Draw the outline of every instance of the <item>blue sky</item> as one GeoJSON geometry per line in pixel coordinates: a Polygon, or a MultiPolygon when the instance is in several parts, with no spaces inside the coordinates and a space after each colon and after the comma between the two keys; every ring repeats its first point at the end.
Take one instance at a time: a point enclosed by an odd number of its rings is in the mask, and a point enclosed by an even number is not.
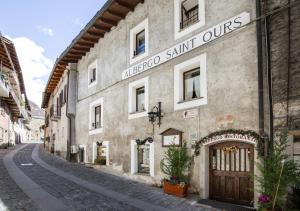
{"type": "Polygon", "coordinates": [[[26,90],[28,97],[39,105],[41,101],[41,95],[55,60],[70,43],[80,31],[103,5],[106,0],[18,0],[1,1],[0,16],[0,30],[3,35],[12,39],[15,44],[23,73],[26,90]]]}

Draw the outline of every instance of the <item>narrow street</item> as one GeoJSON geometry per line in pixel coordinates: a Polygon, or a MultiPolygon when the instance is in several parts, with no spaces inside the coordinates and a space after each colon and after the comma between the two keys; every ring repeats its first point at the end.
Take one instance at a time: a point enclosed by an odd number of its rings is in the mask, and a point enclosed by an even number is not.
{"type": "Polygon", "coordinates": [[[188,200],[174,197],[162,193],[160,189],[144,184],[105,173],[77,164],[70,163],[49,154],[45,152],[41,144],[27,144],[5,152],[1,152],[1,160],[0,164],[3,170],[0,174],[1,181],[0,186],[0,210],[94,210],[212,210],[210,209],[198,206],[188,200]]]}

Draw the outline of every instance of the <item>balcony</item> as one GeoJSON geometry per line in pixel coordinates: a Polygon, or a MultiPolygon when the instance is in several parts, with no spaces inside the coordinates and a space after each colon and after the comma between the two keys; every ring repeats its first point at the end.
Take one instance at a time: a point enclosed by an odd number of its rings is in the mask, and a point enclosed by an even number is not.
{"type": "Polygon", "coordinates": [[[5,75],[1,75],[0,73],[0,97],[9,97],[9,85],[4,76],[5,75]]]}
{"type": "Polygon", "coordinates": [[[58,121],[61,117],[61,112],[60,107],[59,109],[56,105],[52,105],[50,109],[50,119],[53,121],[58,121]]]}

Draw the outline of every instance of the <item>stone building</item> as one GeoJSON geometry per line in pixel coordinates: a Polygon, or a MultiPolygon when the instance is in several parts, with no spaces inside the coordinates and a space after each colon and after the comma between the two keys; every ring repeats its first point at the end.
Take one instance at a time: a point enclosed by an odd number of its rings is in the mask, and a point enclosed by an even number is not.
{"type": "Polygon", "coordinates": [[[16,51],[13,42],[8,39],[0,34],[0,147],[5,147],[16,144],[20,143],[26,140],[27,137],[26,134],[28,131],[25,125],[29,123],[30,117],[27,112],[30,111],[30,106],[27,99],[26,94],[22,73],[16,51]]]}
{"type": "Polygon", "coordinates": [[[160,162],[168,146],[173,142],[179,145],[186,141],[192,155],[195,147],[199,146],[191,168],[191,190],[198,193],[203,198],[208,198],[253,206],[256,202],[258,192],[252,190],[258,186],[251,176],[258,173],[254,165],[258,155],[256,148],[264,134],[270,132],[268,105],[268,88],[264,82],[268,79],[265,67],[266,51],[264,44],[263,21],[260,17],[263,6],[260,1],[237,0],[229,1],[181,0],[162,1],[138,0],[128,1],[122,0],[108,0],[92,19],[56,61],[43,96],[42,107],[46,109],[45,145],[54,152],[68,159],[86,163],[96,163],[100,158],[106,169],[137,180],[159,184],[164,176],[160,169],[160,162]]]}

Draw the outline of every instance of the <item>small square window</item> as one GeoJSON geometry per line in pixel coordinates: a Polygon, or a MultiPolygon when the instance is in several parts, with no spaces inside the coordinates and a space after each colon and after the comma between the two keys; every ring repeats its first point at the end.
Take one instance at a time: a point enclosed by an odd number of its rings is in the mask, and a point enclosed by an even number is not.
{"type": "Polygon", "coordinates": [[[198,0],[184,0],[186,1],[182,1],[181,6],[181,19],[180,28],[183,29],[190,26],[199,21],[198,14],[199,9],[198,8],[198,0]]]}
{"type": "Polygon", "coordinates": [[[194,69],[183,73],[184,94],[184,98],[183,96],[184,101],[200,98],[200,69],[199,67],[194,69]]]}
{"type": "Polygon", "coordinates": [[[132,64],[148,56],[149,47],[148,34],[149,33],[148,26],[148,19],[146,19],[140,23],[130,30],[130,64],[132,64]]]}
{"type": "Polygon", "coordinates": [[[146,111],[145,110],[145,87],[141,87],[141,88],[136,89],[136,112],[146,111]]]}
{"type": "Polygon", "coordinates": [[[89,84],[93,83],[96,79],[96,68],[94,68],[90,70],[90,80],[89,84]]]}
{"type": "Polygon", "coordinates": [[[137,34],[136,37],[136,45],[135,56],[139,55],[145,52],[145,30],[143,30],[137,34]]]}
{"type": "Polygon", "coordinates": [[[96,60],[91,64],[89,65],[88,70],[88,88],[92,87],[93,86],[97,83],[97,60],[96,60]]]}

